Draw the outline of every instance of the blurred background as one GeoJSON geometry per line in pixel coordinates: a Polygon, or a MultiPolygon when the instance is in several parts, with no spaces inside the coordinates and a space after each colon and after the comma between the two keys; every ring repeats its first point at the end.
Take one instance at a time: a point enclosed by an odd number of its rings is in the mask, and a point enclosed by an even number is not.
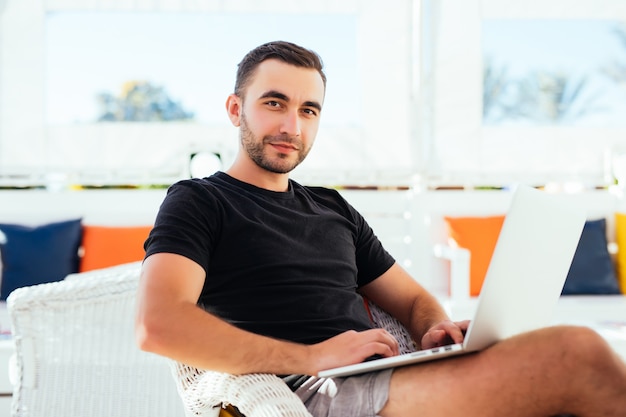
{"type": "Polygon", "coordinates": [[[224,104],[233,87],[237,64],[247,51],[266,41],[282,39],[316,50],[323,58],[328,76],[327,93],[318,140],[307,161],[293,173],[300,183],[350,187],[501,188],[515,182],[570,188],[602,188],[626,181],[626,2],[615,0],[359,0],[296,2],[289,0],[0,0],[0,188],[164,187],[181,178],[206,175],[229,165],[237,149],[237,132],[227,119],[224,104]]]}

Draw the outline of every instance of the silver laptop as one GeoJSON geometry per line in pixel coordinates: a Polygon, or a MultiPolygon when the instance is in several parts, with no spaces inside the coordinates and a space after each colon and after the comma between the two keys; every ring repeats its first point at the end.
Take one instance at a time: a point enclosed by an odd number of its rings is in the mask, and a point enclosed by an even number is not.
{"type": "Polygon", "coordinates": [[[509,210],[506,216],[480,293],[476,312],[462,343],[405,354],[322,371],[319,377],[331,377],[344,376],[429,361],[481,350],[501,340],[517,334],[547,326],[551,322],[553,310],[559,298],[586,220],[586,212],[575,207],[565,199],[524,185],[518,185],[515,190],[509,210]]]}

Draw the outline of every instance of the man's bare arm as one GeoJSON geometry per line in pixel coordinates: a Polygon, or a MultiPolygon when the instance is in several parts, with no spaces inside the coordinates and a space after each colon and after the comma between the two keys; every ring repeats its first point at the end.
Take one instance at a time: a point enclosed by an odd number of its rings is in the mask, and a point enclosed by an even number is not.
{"type": "Polygon", "coordinates": [[[365,332],[347,332],[321,343],[309,346],[277,340],[238,329],[197,306],[197,301],[203,287],[205,276],[204,270],[196,263],[179,255],[163,253],[150,256],[144,261],[138,294],[138,303],[136,319],[136,339],[141,349],[162,355],[202,369],[209,369],[236,374],[263,372],[279,374],[304,374],[315,375],[320,370],[359,362],[374,354],[389,356],[397,353],[397,345],[391,336],[384,331],[376,330],[365,332]]]}
{"type": "Polygon", "coordinates": [[[421,348],[426,348],[451,343],[457,343],[462,341],[469,322],[468,321],[452,322],[436,298],[411,277],[397,262],[386,272],[378,278],[361,288],[361,293],[400,321],[409,331],[411,335],[421,348]]]}

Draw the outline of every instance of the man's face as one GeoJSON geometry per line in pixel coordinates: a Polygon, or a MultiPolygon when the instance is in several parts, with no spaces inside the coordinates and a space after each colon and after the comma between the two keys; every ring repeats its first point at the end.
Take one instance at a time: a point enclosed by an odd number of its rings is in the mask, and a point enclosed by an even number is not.
{"type": "Polygon", "coordinates": [[[258,166],[268,171],[281,174],[290,172],[304,160],[312,146],[318,129],[324,95],[324,84],[317,70],[296,67],[277,60],[270,59],[260,64],[245,90],[239,120],[241,146],[250,159],[258,166]]]}

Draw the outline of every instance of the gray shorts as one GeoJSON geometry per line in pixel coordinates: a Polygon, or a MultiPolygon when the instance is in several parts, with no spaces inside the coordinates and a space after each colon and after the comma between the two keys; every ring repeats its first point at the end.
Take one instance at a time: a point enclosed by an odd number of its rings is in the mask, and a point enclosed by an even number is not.
{"type": "Polygon", "coordinates": [[[386,370],[342,378],[325,378],[311,377],[295,391],[310,412],[315,417],[375,417],[387,402],[392,369],[386,370]]]}

